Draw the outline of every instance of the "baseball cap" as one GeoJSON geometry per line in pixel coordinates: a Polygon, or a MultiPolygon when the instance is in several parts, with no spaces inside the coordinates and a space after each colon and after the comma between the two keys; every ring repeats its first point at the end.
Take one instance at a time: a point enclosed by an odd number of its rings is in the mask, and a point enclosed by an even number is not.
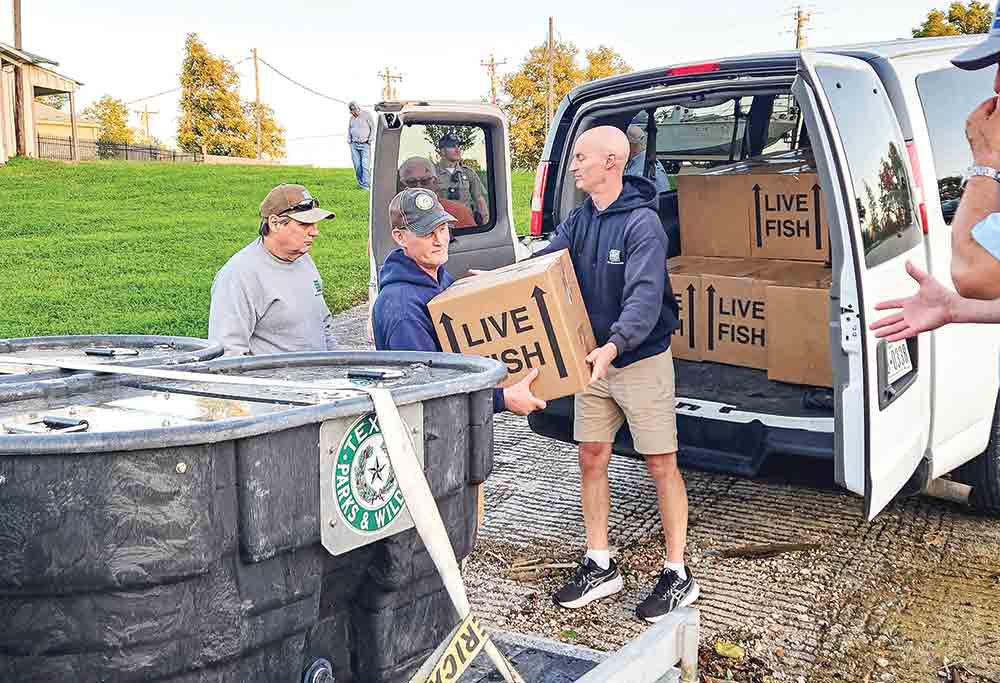
{"type": "Polygon", "coordinates": [[[260,214],[262,219],[266,219],[271,215],[280,215],[289,217],[301,223],[313,224],[322,220],[335,218],[335,214],[331,211],[324,210],[319,208],[319,200],[315,199],[304,186],[291,184],[282,184],[271,190],[260,205],[260,214]]]}
{"type": "Polygon", "coordinates": [[[977,45],[967,49],[951,60],[953,65],[964,70],[977,70],[997,64],[997,58],[1000,53],[1000,19],[997,15],[1000,10],[1000,2],[998,2],[987,38],[977,45]]]}
{"type": "Polygon", "coordinates": [[[456,138],[450,134],[446,134],[439,139],[438,148],[453,147],[458,147],[460,146],[456,138]]]}
{"type": "Polygon", "coordinates": [[[435,193],[429,190],[421,188],[411,188],[398,193],[391,201],[389,207],[390,225],[394,228],[406,229],[421,237],[431,233],[444,222],[457,222],[456,218],[444,210],[435,193]]]}

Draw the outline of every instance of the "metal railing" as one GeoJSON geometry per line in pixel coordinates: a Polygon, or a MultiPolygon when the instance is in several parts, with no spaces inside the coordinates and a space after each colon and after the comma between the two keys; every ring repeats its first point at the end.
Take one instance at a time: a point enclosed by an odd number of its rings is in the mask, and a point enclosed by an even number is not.
{"type": "MultiPolygon", "coordinates": [[[[79,159],[83,161],[104,160],[178,162],[203,162],[203,155],[181,152],[148,145],[86,141],[78,141],[79,159]]],[[[73,159],[72,142],[68,138],[37,137],[38,158],[69,161],[73,159]]]]}

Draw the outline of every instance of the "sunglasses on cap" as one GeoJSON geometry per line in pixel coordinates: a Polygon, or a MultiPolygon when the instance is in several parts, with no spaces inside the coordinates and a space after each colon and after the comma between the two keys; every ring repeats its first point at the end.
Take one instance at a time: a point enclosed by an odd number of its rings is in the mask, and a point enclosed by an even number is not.
{"type": "Polygon", "coordinates": [[[302,212],[311,210],[320,206],[319,200],[311,197],[310,199],[304,200],[295,205],[290,207],[277,215],[283,215],[294,212],[302,212]]]}

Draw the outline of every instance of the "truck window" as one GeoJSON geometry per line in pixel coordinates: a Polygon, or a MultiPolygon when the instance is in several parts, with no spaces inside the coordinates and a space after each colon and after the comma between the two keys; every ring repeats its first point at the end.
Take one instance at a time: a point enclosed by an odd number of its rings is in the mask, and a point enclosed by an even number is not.
{"type": "Polygon", "coordinates": [[[942,214],[945,223],[950,224],[957,209],[962,192],[961,183],[962,174],[972,163],[972,157],[965,135],[964,123],[971,112],[992,93],[994,70],[990,68],[972,72],[963,71],[956,68],[948,68],[916,76],[916,86],[923,110],[930,140],[942,214]]]}
{"type": "Polygon", "coordinates": [[[456,229],[466,234],[489,231],[495,224],[492,173],[488,166],[488,137],[485,130],[478,125],[414,124],[404,127],[400,136],[397,185],[400,191],[408,187],[422,187],[433,190],[438,196],[444,208],[456,218],[456,229]]]}
{"type": "Polygon", "coordinates": [[[906,152],[897,127],[893,125],[895,116],[883,94],[872,90],[869,78],[863,73],[819,66],[816,73],[824,84],[846,154],[861,228],[866,265],[871,268],[905,252],[921,241],[921,233],[915,219],[909,181],[903,159],[906,152]]]}

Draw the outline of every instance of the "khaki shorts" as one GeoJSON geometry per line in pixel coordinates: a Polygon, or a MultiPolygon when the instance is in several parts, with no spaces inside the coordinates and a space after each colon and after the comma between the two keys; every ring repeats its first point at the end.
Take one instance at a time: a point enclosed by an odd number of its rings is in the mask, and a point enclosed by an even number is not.
{"type": "Polygon", "coordinates": [[[605,378],[593,383],[575,397],[574,439],[579,442],[612,443],[619,428],[627,421],[637,453],[648,455],[676,453],[677,447],[675,382],[672,352],[668,349],[663,353],[643,359],[624,368],[610,367],[605,378]]]}

